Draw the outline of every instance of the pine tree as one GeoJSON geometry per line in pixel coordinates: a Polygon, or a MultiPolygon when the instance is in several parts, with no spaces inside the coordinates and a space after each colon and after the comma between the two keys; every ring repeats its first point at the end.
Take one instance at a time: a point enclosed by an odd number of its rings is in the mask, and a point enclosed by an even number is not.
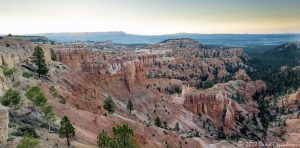
{"type": "Polygon", "coordinates": [[[67,143],[69,147],[70,145],[70,138],[74,137],[75,135],[75,129],[71,123],[70,122],[70,121],[67,116],[64,116],[61,121],[61,127],[59,131],[59,133],[60,137],[65,138],[67,138],[67,143]]]}
{"type": "Polygon", "coordinates": [[[100,132],[97,138],[97,143],[100,148],[106,148],[111,146],[113,139],[110,137],[109,136],[103,129],[101,133],[100,132]]]}
{"type": "Polygon", "coordinates": [[[46,75],[48,72],[49,71],[47,67],[45,59],[44,52],[42,48],[38,46],[37,45],[34,49],[33,55],[31,59],[32,59],[32,61],[36,66],[37,68],[36,72],[37,70],[39,77],[42,75],[46,75]]]}
{"type": "Polygon", "coordinates": [[[53,111],[52,112],[52,107],[50,105],[46,104],[42,107],[43,117],[48,123],[48,130],[51,131],[51,122],[52,124],[55,120],[55,115],[53,111]]]}
{"type": "Polygon", "coordinates": [[[110,137],[103,129],[99,134],[97,138],[97,143],[100,148],[137,148],[138,146],[136,143],[136,138],[134,133],[132,129],[128,127],[127,123],[122,125],[118,125],[117,127],[113,127],[113,137],[110,137]]]}
{"type": "Polygon", "coordinates": [[[108,97],[108,98],[104,100],[104,105],[103,103],[104,109],[108,111],[108,113],[113,113],[115,110],[115,105],[112,99],[110,98],[112,97],[108,97]]]}
{"type": "Polygon", "coordinates": [[[137,147],[135,143],[135,135],[132,129],[128,127],[128,124],[125,124],[121,125],[116,126],[118,127],[113,127],[114,140],[117,145],[122,148],[133,148],[137,147]]]}
{"type": "Polygon", "coordinates": [[[133,105],[131,101],[132,100],[129,100],[127,106],[128,111],[129,109],[130,116],[131,114],[132,109],[133,111],[133,105]]]}
{"type": "Polygon", "coordinates": [[[51,59],[52,61],[56,61],[57,60],[57,56],[54,50],[52,49],[50,49],[51,53],[51,59]]]}
{"type": "Polygon", "coordinates": [[[159,117],[156,117],[155,122],[155,124],[157,127],[161,127],[161,122],[159,117]]]}
{"type": "Polygon", "coordinates": [[[175,131],[179,132],[180,128],[178,121],[177,121],[175,125],[175,129],[174,127],[175,131]]]}

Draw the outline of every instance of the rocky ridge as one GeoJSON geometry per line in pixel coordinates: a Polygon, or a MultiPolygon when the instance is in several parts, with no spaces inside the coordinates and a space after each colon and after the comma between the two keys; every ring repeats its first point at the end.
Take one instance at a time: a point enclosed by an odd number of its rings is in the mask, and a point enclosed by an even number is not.
{"type": "MultiPolygon", "coordinates": [[[[36,45],[29,41],[18,39],[17,39],[13,37],[6,37],[8,38],[3,39],[5,38],[0,39],[0,66],[6,66],[10,68],[17,66],[21,63],[23,63],[31,59],[28,58],[32,55],[32,54],[34,47],[38,45],[39,44],[36,45]]],[[[45,54],[45,58],[48,63],[51,61],[50,52],[50,46],[46,45],[39,45],[43,47],[45,54]]]]}

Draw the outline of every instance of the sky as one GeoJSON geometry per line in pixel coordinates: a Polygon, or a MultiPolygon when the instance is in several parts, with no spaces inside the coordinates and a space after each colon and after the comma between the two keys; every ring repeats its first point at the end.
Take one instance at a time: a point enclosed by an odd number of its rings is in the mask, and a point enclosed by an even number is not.
{"type": "Polygon", "coordinates": [[[123,31],[130,34],[153,35],[181,33],[202,33],[206,34],[219,33],[232,33],[241,34],[246,33],[250,34],[281,33],[300,33],[300,0],[0,0],[0,34],[6,34],[10,33],[15,34],[54,33],[61,32],[94,32],[123,31]]]}

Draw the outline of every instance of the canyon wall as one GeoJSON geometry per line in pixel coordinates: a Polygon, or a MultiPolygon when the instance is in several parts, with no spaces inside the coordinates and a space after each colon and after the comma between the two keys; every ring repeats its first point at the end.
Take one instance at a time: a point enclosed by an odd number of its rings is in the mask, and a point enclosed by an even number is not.
{"type": "Polygon", "coordinates": [[[266,89],[266,84],[261,81],[250,81],[248,82],[240,80],[234,80],[226,83],[221,83],[215,85],[211,88],[203,90],[196,90],[190,93],[185,94],[184,107],[189,110],[195,113],[208,116],[216,127],[223,127],[224,132],[226,135],[232,133],[230,132],[234,131],[229,129],[235,128],[236,123],[235,119],[236,115],[235,116],[236,111],[246,112],[251,114],[253,113],[257,113],[258,110],[256,105],[253,104],[253,100],[252,98],[256,93],[260,93],[266,89]],[[241,107],[245,105],[245,108],[241,107]]]}
{"type": "Polygon", "coordinates": [[[58,56],[58,60],[68,66],[70,70],[74,70],[78,72],[83,72],[91,74],[97,76],[99,81],[106,81],[123,80],[127,87],[129,91],[133,91],[136,88],[142,86],[146,78],[145,73],[144,63],[153,62],[158,57],[155,55],[146,55],[137,53],[133,53],[129,52],[125,54],[123,53],[118,53],[112,54],[109,52],[94,52],[84,47],[84,45],[78,44],[67,44],[63,45],[57,45],[52,47],[56,50],[58,56]]]}
{"type": "MultiPolygon", "coordinates": [[[[193,92],[195,93],[187,94],[185,95],[184,106],[184,107],[193,112],[199,114],[206,115],[212,118],[212,119],[216,119],[223,118],[224,115],[223,125],[226,127],[231,128],[232,128],[234,124],[233,125],[234,119],[234,115],[236,108],[236,103],[231,101],[226,95],[221,93],[221,92],[193,92]]],[[[223,124],[220,124],[216,126],[219,126],[223,124]]]]}

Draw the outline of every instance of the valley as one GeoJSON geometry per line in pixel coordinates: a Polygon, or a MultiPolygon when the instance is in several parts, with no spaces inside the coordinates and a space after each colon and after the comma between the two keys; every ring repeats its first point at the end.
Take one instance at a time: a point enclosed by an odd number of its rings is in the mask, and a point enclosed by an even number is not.
{"type": "Polygon", "coordinates": [[[294,55],[299,54],[299,46],[297,42],[286,43],[266,52],[264,59],[261,53],[250,54],[242,48],[236,47],[224,47],[207,45],[190,38],[170,39],[151,44],[118,44],[111,41],[99,42],[56,42],[43,38],[4,36],[0,38],[0,94],[2,103],[9,89],[16,90],[20,95],[20,101],[15,105],[5,105],[8,107],[0,107],[0,112],[1,127],[8,127],[0,132],[0,147],[16,147],[26,132],[35,133],[39,139],[41,147],[67,147],[66,140],[59,137],[60,121],[67,115],[75,129],[75,136],[71,143],[71,147],[98,147],[97,137],[103,129],[110,137],[114,134],[111,129],[119,125],[126,124],[134,131],[136,144],[141,147],[187,147],[244,147],[241,142],[257,141],[266,142],[275,142],[279,144],[290,143],[297,143],[299,137],[299,89],[300,84],[299,67],[299,57],[294,55]],[[28,90],[33,87],[38,87],[44,95],[48,104],[55,115],[54,121],[50,123],[43,117],[45,113],[42,108],[37,107],[28,95],[28,90]],[[32,57],[37,45],[43,50],[45,63],[50,71],[40,77],[37,73],[37,67],[32,61],[32,57]],[[110,99],[114,105],[114,109],[111,113],[107,108],[105,102],[110,99]],[[279,58],[284,62],[274,62],[279,58]],[[128,108],[129,101],[133,106],[128,108]],[[284,53],[284,57],[277,57],[284,53]]]}

